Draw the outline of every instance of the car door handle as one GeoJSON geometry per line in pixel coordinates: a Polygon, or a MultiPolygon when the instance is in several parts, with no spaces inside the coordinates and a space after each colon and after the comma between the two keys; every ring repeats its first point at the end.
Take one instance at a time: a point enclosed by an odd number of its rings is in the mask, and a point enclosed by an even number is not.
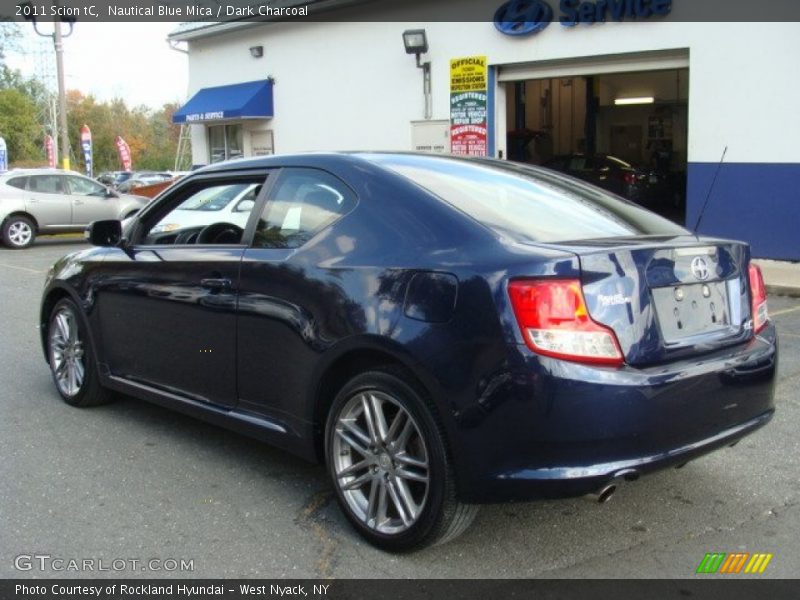
{"type": "Polygon", "coordinates": [[[205,278],[200,280],[201,287],[214,291],[227,291],[231,289],[232,283],[230,279],[220,278],[205,278]]]}

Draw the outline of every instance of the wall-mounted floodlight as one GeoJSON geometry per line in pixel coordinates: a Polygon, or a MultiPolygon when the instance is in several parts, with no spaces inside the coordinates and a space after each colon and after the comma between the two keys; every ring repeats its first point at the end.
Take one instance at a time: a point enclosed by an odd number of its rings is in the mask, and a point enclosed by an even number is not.
{"type": "Polygon", "coordinates": [[[415,54],[418,56],[427,52],[428,48],[426,33],[424,29],[416,29],[412,30],[407,30],[402,33],[405,49],[407,54],[415,54]]]}
{"type": "Polygon", "coordinates": [[[428,51],[428,43],[426,33],[424,29],[412,29],[402,32],[403,40],[406,53],[415,55],[417,67],[423,69],[423,87],[425,107],[425,119],[431,119],[431,63],[428,61],[421,63],[420,56],[428,51]]]}

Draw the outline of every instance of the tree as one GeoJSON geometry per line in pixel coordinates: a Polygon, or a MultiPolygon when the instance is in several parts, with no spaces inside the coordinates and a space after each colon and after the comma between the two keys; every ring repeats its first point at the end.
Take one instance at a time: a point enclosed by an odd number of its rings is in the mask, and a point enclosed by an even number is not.
{"type": "Polygon", "coordinates": [[[20,36],[20,32],[18,24],[13,22],[0,21],[0,64],[2,64],[3,68],[7,68],[4,61],[6,51],[16,47],[16,43],[20,36]]]}
{"type": "Polygon", "coordinates": [[[2,89],[0,93],[0,136],[5,138],[7,145],[9,158],[14,161],[35,159],[41,155],[38,144],[42,139],[41,128],[36,119],[37,111],[34,102],[22,91],[15,89],[2,89]]]}

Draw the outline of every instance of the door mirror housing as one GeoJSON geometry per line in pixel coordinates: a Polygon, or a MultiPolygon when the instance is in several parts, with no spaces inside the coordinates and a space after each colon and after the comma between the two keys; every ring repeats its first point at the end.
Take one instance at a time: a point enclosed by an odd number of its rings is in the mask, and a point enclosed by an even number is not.
{"type": "Polygon", "coordinates": [[[106,188],[105,198],[114,198],[119,197],[119,194],[115,191],[110,188],[106,188]]]}
{"type": "Polygon", "coordinates": [[[92,222],[87,228],[85,232],[85,238],[93,245],[103,247],[114,247],[119,246],[122,239],[122,223],[118,220],[101,220],[92,222]]]}

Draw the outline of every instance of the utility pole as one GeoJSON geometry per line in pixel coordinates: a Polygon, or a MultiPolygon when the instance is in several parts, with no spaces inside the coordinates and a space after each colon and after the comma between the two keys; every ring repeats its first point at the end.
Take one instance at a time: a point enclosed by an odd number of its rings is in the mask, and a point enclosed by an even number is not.
{"type": "MultiPolygon", "coordinates": [[[[64,170],[70,170],[69,143],[67,124],[66,97],[64,79],[63,54],[63,38],[67,37],[72,34],[75,21],[75,17],[64,17],[54,20],[54,30],[52,34],[40,32],[37,26],[36,11],[29,0],[19,5],[25,20],[31,21],[37,34],[43,37],[52,37],[56,56],[59,114],[59,123],[60,135],[53,137],[60,138],[59,151],[62,157],[61,164],[64,170]],[[69,26],[69,31],[62,36],[61,22],[66,22],[69,26]]],[[[59,0],[53,0],[53,7],[57,9],[59,0]]]]}
{"type": "Polygon", "coordinates": [[[64,79],[63,54],[63,47],[60,21],[54,21],[54,32],[53,36],[56,59],[57,74],[59,103],[59,125],[61,142],[59,145],[62,157],[61,165],[63,170],[70,170],[69,143],[67,124],[66,97],[64,79]]]}

